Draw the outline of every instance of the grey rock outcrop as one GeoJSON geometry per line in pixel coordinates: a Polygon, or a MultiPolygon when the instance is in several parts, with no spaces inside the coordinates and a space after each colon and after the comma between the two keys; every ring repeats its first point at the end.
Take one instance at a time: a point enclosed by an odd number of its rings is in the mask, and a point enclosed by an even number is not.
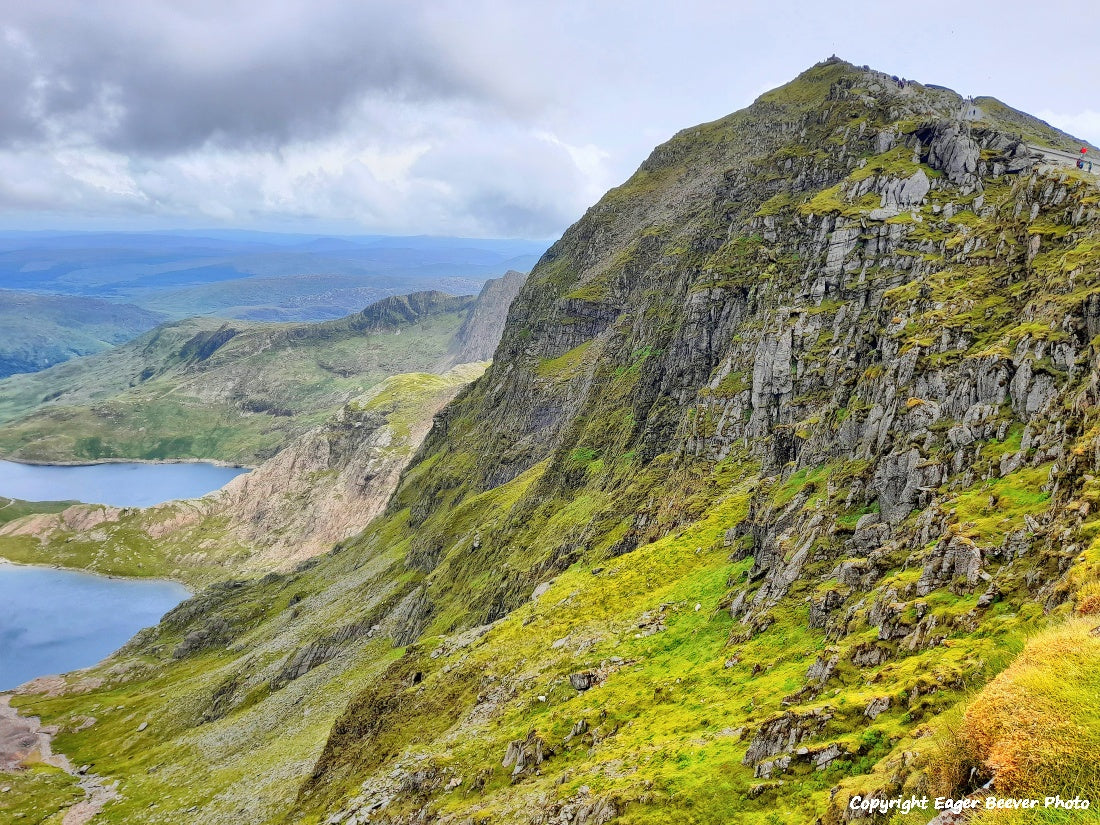
{"type": "Polygon", "coordinates": [[[752,740],[743,760],[743,764],[753,765],[768,757],[793,749],[812,736],[819,735],[833,715],[826,711],[814,711],[803,713],[790,711],[764,723],[752,740]]]}
{"type": "Polygon", "coordinates": [[[940,541],[927,555],[916,588],[917,596],[924,596],[936,589],[949,584],[964,591],[972,589],[980,580],[982,573],[982,554],[978,546],[971,540],[960,534],[940,541]]]}
{"type": "Polygon", "coordinates": [[[936,125],[929,146],[929,163],[935,168],[943,171],[952,183],[963,185],[975,183],[980,149],[977,143],[970,135],[969,127],[959,122],[947,122],[936,125]]]}
{"type": "Polygon", "coordinates": [[[913,448],[905,452],[886,456],[879,463],[871,487],[877,493],[882,516],[889,524],[897,524],[930,497],[929,490],[938,486],[942,477],[942,468],[938,463],[925,461],[917,448],[913,448]]]}

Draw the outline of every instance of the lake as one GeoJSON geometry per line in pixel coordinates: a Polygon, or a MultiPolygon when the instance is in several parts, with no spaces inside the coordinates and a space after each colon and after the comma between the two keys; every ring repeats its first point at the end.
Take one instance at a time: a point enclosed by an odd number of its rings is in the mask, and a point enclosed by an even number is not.
{"type": "Polygon", "coordinates": [[[177,499],[196,498],[221,488],[233,478],[249,470],[244,468],[226,467],[205,463],[112,463],[68,466],[52,465],[30,465],[0,460],[0,496],[31,501],[76,501],[125,507],[146,507],[177,499]]]}
{"type": "Polygon", "coordinates": [[[189,593],[182,585],[164,581],[114,579],[77,572],[0,563],[0,690],[10,689],[34,677],[59,673],[93,665],[120,647],[139,629],[156,624],[163,614],[188,597],[189,593]]]}

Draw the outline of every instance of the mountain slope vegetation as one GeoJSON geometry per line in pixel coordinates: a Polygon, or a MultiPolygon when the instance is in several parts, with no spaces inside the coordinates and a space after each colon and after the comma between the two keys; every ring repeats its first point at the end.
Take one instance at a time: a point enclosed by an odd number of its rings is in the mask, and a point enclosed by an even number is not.
{"type": "Polygon", "coordinates": [[[437,411],[483,371],[485,362],[461,364],[441,374],[416,373],[391,376],[350,401],[322,425],[290,440],[271,458],[222,488],[199,499],[171,502],[148,508],[121,508],[94,504],[0,501],[0,558],[15,562],[60,565],[109,575],[169,577],[195,586],[225,579],[228,575],[287,570],[359,532],[385,506],[401,472],[425,436],[437,411]]]}
{"type": "MultiPolygon", "coordinates": [[[[166,324],[115,350],[0,382],[0,455],[32,461],[94,461],[106,459],[212,459],[249,464],[268,458],[289,438],[321,424],[345,403],[391,375],[433,370],[460,341],[460,331],[476,308],[491,302],[430,292],[385,298],[353,316],[314,324],[267,324],[199,318],[166,324]]],[[[492,349],[483,343],[472,354],[488,359],[492,349]]]]}
{"type": "Polygon", "coordinates": [[[44,295],[0,289],[0,379],[14,374],[34,372],[72,358],[96,353],[133,338],[164,320],[164,316],[135,306],[94,299],[55,295],[44,295]]]}
{"type": "MultiPolygon", "coordinates": [[[[680,132],[574,225],[543,257],[514,301],[491,367],[441,412],[386,508],[361,534],[290,571],[215,585],[183,604],[106,663],[47,691],[32,686],[13,703],[59,727],[57,748],[121,784],[103,822],[240,823],[837,823],[862,817],[849,799],[1026,788],[1100,794],[1091,773],[1066,782],[1066,767],[1094,759],[1089,733],[1059,741],[1057,724],[1015,730],[999,702],[1030,703],[1043,723],[1086,685],[1098,606],[1100,466],[1096,336],[1100,333],[1100,193],[1094,176],[1048,165],[1030,146],[1073,147],[1073,139],[1020,112],[830,59],[729,117],[680,132]],[[1059,689],[1046,644],[1080,648],[1059,689]],[[1020,737],[1029,751],[1056,754],[1053,763],[1020,765],[1020,737]]],[[[1061,821],[1041,811],[1011,822],[1061,821]]],[[[920,811],[893,819],[925,823],[920,811]]]]}

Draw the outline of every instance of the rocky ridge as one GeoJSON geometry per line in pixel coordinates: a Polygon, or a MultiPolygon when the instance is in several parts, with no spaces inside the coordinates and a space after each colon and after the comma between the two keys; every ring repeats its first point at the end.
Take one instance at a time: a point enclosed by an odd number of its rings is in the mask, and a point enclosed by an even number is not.
{"type": "Polygon", "coordinates": [[[318,425],[347,402],[390,375],[438,369],[455,336],[478,304],[475,298],[428,292],[386,298],[347,318],[311,324],[263,324],[201,317],[165,324],[117,348],[33,374],[16,376],[0,382],[0,452],[10,458],[35,461],[96,461],[127,458],[149,460],[206,458],[252,465],[272,456],[284,442],[318,425]]]}
{"type": "Polygon", "coordinates": [[[509,308],[527,278],[525,274],[512,270],[500,277],[486,282],[480,293],[474,306],[458,331],[443,363],[447,367],[468,363],[491,360],[503,333],[509,308]]]}

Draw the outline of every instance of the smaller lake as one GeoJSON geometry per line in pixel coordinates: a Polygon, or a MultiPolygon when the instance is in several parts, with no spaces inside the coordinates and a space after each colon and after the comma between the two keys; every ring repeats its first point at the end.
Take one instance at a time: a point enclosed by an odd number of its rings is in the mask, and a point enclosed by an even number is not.
{"type": "Polygon", "coordinates": [[[139,629],[156,624],[163,614],[191,595],[181,584],[162,581],[114,579],[76,572],[0,563],[0,691],[10,689],[34,677],[60,673],[93,665],[119,648],[139,629]]]}
{"type": "Polygon", "coordinates": [[[235,477],[248,471],[244,468],[226,467],[205,463],[113,463],[70,466],[50,465],[29,465],[0,460],[0,496],[31,501],[77,501],[121,507],[147,507],[173,500],[196,498],[218,489],[235,477]]]}

